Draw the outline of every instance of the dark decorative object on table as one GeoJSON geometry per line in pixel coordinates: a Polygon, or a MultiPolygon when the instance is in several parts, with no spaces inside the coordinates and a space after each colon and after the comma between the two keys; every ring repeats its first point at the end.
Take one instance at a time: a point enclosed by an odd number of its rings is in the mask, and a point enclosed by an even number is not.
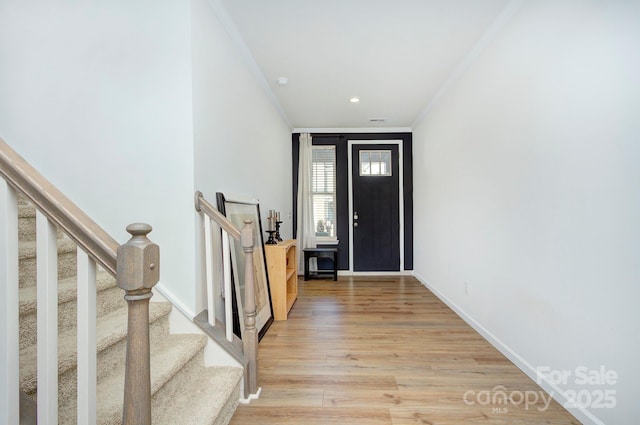
{"type": "Polygon", "coordinates": [[[280,213],[274,210],[270,210],[267,219],[267,228],[266,232],[270,235],[266,243],[264,244],[271,245],[276,244],[279,242],[283,241],[280,235],[280,225],[283,221],[280,221],[280,213]]]}
{"type": "Polygon", "coordinates": [[[282,223],[282,221],[276,221],[275,223],[276,225],[276,229],[275,238],[277,242],[281,242],[284,240],[281,238],[280,231],[280,226],[282,223]]]}
{"type": "Polygon", "coordinates": [[[267,245],[273,245],[277,244],[277,242],[273,235],[277,234],[275,230],[268,230],[265,232],[269,234],[268,240],[264,243],[267,245]]]}

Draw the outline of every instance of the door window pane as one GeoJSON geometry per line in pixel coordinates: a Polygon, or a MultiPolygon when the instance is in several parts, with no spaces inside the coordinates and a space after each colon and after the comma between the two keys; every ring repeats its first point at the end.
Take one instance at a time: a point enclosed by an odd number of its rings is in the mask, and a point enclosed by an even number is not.
{"type": "Polygon", "coordinates": [[[359,157],[360,163],[360,176],[392,176],[391,167],[391,150],[362,150],[359,157]]]}
{"type": "Polygon", "coordinates": [[[391,162],[391,155],[390,151],[385,151],[381,152],[381,174],[386,175],[391,175],[391,170],[390,166],[391,162]]]}
{"type": "Polygon", "coordinates": [[[367,152],[361,152],[360,161],[360,175],[366,175],[370,174],[370,164],[369,153],[367,152]]]}

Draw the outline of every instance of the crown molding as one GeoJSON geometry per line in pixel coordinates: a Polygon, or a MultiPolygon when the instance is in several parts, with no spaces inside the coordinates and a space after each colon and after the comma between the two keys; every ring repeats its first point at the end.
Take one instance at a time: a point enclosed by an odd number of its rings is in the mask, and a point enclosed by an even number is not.
{"type": "Polygon", "coordinates": [[[207,0],[219,21],[239,51],[245,63],[260,85],[265,93],[267,97],[289,128],[292,128],[291,121],[280,103],[271,86],[265,77],[263,72],[255,60],[250,50],[247,46],[243,38],[221,0],[207,0]]]}
{"type": "Polygon", "coordinates": [[[294,128],[291,133],[412,133],[412,127],[363,127],[361,128],[294,128]]]}

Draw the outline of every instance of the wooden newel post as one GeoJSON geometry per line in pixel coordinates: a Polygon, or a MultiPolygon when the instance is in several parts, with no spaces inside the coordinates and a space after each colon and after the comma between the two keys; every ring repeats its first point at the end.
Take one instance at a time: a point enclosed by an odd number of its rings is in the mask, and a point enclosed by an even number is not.
{"type": "Polygon", "coordinates": [[[142,223],[129,224],[126,229],[133,237],[117,249],[117,285],[126,292],[124,297],[128,304],[128,326],[123,414],[123,425],[151,425],[150,356],[149,329],[149,300],[152,296],[151,288],[159,281],[159,247],[145,236],[153,229],[150,225],[142,223]]]}
{"type": "Polygon", "coordinates": [[[241,243],[245,256],[245,274],[244,320],[245,326],[244,333],[242,338],[244,353],[248,362],[247,369],[245,376],[245,398],[252,394],[256,394],[258,390],[258,336],[256,328],[255,276],[253,255],[255,242],[254,229],[251,220],[244,220],[245,225],[241,231],[241,243]]]}

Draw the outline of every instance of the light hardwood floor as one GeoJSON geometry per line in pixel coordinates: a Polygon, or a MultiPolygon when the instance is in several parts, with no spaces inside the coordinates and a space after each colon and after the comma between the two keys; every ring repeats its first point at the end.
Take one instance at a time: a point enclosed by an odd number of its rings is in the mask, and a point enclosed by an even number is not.
{"type": "Polygon", "coordinates": [[[337,282],[326,280],[300,281],[298,299],[287,321],[275,321],[259,345],[259,384],[263,388],[260,399],[239,407],[231,421],[232,425],[253,424],[352,425],[453,424],[581,424],[554,400],[545,408],[549,396],[413,277],[391,277],[386,278],[342,278],[337,282]],[[502,391],[514,400],[503,404],[491,399],[502,391]],[[528,404],[520,399],[527,397],[532,402],[528,404]]]}

